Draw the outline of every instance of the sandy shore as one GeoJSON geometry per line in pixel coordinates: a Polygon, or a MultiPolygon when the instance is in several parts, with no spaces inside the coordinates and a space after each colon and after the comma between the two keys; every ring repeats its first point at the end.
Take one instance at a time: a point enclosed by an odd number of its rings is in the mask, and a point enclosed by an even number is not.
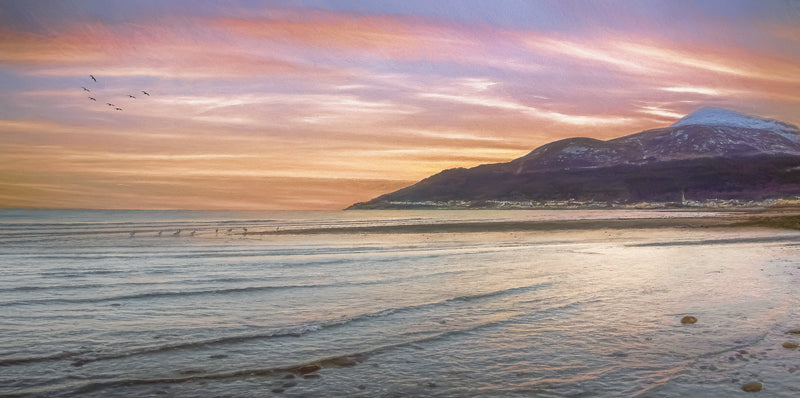
{"type": "Polygon", "coordinates": [[[661,218],[603,219],[547,221],[506,221],[464,222],[398,225],[345,227],[328,227],[293,230],[293,229],[248,232],[247,235],[331,234],[372,233],[467,233],[490,232],[535,231],[627,229],[688,228],[711,228],[758,227],[800,230],[800,209],[784,209],[780,210],[764,210],[741,212],[721,212],[713,216],[661,218]]]}

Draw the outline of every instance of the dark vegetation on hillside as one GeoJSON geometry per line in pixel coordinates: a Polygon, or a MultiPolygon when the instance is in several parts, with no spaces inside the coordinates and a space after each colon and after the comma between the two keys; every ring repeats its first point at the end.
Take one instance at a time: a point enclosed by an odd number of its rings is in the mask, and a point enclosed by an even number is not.
{"type": "Polygon", "coordinates": [[[700,158],[658,162],[641,165],[620,165],[602,168],[571,169],[554,171],[515,173],[497,165],[485,165],[470,169],[450,169],[425,179],[414,185],[354,206],[352,208],[382,208],[388,206],[388,202],[410,202],[459,200],[476,202],[490,200],[527,201],[548,201],[557,200],[639,202],[680,202],[684,196],[687,200],[724,199],[736,199],[745,201],[781,197],[789,197],[800,194],[800,156],[786,155],[763,155],[744,158],[700,158]]]}

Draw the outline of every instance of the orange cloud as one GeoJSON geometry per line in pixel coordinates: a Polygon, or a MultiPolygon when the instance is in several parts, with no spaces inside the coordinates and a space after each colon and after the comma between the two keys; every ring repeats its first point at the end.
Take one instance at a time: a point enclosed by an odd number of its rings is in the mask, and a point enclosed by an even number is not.
{"type": "Polygon", "coordinates": [[[487,28],[468,27],[415,17],[381,16],[364,16],[353,14],[316,11],[286,12],[260,18],[227,18],[214,21],[215,25],[224,30],[280,44],[285,43],[335,51],[354,51],[370,53],[375,56],[411,60],[476,60],[493,48],[500,31],[487,28]]]}
{"type": "Polygon", "coordinates": [[[763,28],[781,44],[752,51],[724,41],[666,40],[657,31],[617,32],[605,30],[554,34],[541,31],[464,24],[421,17],[304,10],[266,11],[253,17],[197,18],[171,16],[147,22],[64,24],[65,28],[37,34],[0,27],[0,67],[29,81],[62,84],[53,88],[19,88],[0,99],[0,206],[121,207],[180,208],[337,208],[395,189],[445,168],[508,161],[554,139],[579,136],[608,139],[667,124],[702,105],[716,104],[797,123],[800,83],[797,52],[775,50],[793,40],[796,28],[763,28]],[[110,112],[106,106],[88,100],[79,85],[68,81],[93,72],[114,82],[92,88],[99,94],[125,98],[125,112],[110,112]],[[152,98],[132,100],[125,96],[144,81],[156,85],[152,98]]]}
{"type": "Polygon", "coordinates": [[[29,73],[61,76],[95,74],[100,73],[105,76],[148,76],[192,78],[251,77],[255,75],[314,75],[318,77],[331,76],[341,73],[335,68],[315,66],[274,57],[262,51],[247,51],[228,42],[222,33],[205,28],[197,21],[175,21],[163,20],[149,25],[131,24],[108,26],[103,24],[81,25],[50,34],[37,34],[0,28],[0,64],[22,68],[29,73]]]}

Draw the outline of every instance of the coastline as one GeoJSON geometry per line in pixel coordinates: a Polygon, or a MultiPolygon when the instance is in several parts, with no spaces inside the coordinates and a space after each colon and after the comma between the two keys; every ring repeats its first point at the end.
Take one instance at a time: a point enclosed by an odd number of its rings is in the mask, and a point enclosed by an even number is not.
{"type": "Polygon", "coordinates": [[[788,208],[784,209],[766,209],[743,211],[720,211],[714,216],[652,218],[567,220],[547,221],[498,221],[458,222],[402,225],[327,227],[296,229],[285,229],[247,232],[247,235],[291,235],[336,234],[435,233],[466,233],[580,230],[684,228],[692,229],[708,228],[760,227],[778,229],[800,230],[800,208],[788,208]]]}
{"type": "Polygon", "coordinates": [[[726,199],[684,200],[677,202],[655,202],[651,201],[635,202],[563,200],[534,201],[492,200],[482,200],[478,201],[468,200],[426,201],[379,201],[375,200],[356,203],[343,210],[599,210],[606,209],[629,210],[665,210],[688,211],[696,210],[729,211],[756,211],[766,209],[800,208],[800,199],[796,197],[792,199],[775,198],[756,201],[750,200],[726,199]]]}
{"type": "Polygon", "coordinates": [[[470,396],[477,386],[490,386],[489,394],[530,396],[532,387],[542,394],[566,396],[591,392],[610,396],[736,394],[744,383],[758,381],[772,395],[794,392],[792,352],[782,347],[796,325],[799,230],[778,229],[800,222],[800,208],[702,211],[381,211],[236,214],[227,221],[205,212],[124,214],[60,212],[68,218],[91,216],[91,222],[67,222],[57,217],[10,223],[0,234],[12,277],[3,293],[12,331],[3,344],[24,349],[6,353],[3,381],[12,395],[157,396],[194,397],[201,391],[207,395],[408,396],[470,396]],[[698,320],[690,326],[679,322],[687,314],[698,320]],[[553,374],[568,381],[552,385],[553,374]]]}

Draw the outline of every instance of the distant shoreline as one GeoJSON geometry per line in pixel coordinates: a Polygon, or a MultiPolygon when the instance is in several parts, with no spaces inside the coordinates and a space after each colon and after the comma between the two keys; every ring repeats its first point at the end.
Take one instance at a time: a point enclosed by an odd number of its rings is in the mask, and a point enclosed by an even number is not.
{"type": "Polygon", "coordinates": [[[680,202],[629,202],[584,201],[572,200],[526,201],[492,200],[470,201],[472,200],[426,201],[411,202],[405,201],[358,202],[348,207],[343,210],[496,210],[601,210],[605,209],[616,210],[674,210],[681,211],[704,210],[731,210],[754,211],[770,209],[800,208],[800,199],[796,197],[792,199],[777,198],[755,201],[744,201],[733,199],[684,200],[680,202]]]}
{"type": "Polygon", "coordinates": [[[800,208],[787,209],[746,211],[718,211],[726,215],[688,217],[660,218],[600,219],[527,221],[497,221],[459,222],[401,225],[330,227],[311,228],[295,230],[289,229],[284,230],[247,232],[247,235],[299,235],[322,234],[355,234],[359,233],[370,234],[395,233],[467,233],[545,231],[583,230],[622,229],[694,228],[758,227],[781,229],[800,230],[800,208]]]}

